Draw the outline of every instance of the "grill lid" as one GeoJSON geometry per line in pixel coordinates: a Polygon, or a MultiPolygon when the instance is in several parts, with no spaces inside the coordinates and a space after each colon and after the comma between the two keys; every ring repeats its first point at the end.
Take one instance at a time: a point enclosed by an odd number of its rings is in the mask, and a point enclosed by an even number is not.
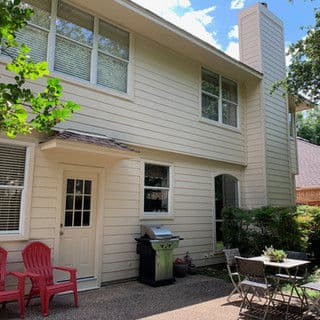
{"type": "Polygon", "coordinates": [[[163,226],[159,225],[141,225],[141,235],[142,237],[146,236],[151,239],[168,239],[172,238],[173,235],[171,231],[167,228],[163,226]]]}

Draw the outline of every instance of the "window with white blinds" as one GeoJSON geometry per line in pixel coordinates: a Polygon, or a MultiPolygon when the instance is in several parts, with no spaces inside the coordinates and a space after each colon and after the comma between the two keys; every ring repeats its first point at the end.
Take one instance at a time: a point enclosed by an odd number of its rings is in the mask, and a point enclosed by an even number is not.
{"type": "Polygon", "coordinates": [[[0,234],[5,234],[19,231],[20,229],[21,212],[22,202],[22,197],[25,185],[25,174],[26,152],[26,147],[17,145],[6,144],[0,143],[0,234]]]}
{"type": "MultiPolygon", "coordinates": [[[[52,69],[67,75],[87,81],[93,84],[109,88],[118,91],[128,93],[129,47],[130,40],[129,33],[89,14],[77,8],[62,0],[25,0],[22,5],[31,7],[35,12],[30,22],[25,28],[17,33],[17,38],[18,42],[27,44],[30,48],[30,57],[35,61],[43,61],[47,60],[47,47],[53,48],[54,54],[49,53],[50,59],[50,65],[52,69]],[[50,19],[55,19],[55,23],[50,23],[50,19]]],[[[3,49],[1,53],[14,57],[17,53],[17,48],[3,49]]]]}
{"type": "MultiPolygon", "coordinates": [[[[23,2],[23,6],[32,8],[34,14],[26,27],[17,32],[16,36],[16,40],[20,43],[24,43],[28,45],[30,49],[29,55],[32,60],[36,62],[43,61],[47,60],[47,53],[48,37],[50,26],[50,22],[51,0],[28,0],[23,2]]],[[[12,57],[16,56],[18,52],[16,47],[12,47],[7,49],[2,47],[2,54],[8,55],[12,57]]]]}

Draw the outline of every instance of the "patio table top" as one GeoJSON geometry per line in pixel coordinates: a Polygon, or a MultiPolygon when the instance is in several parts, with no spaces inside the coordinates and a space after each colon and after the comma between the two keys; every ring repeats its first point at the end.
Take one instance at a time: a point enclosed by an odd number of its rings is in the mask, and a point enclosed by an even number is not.
{"type": "Polygon", "coordinates": [[[284,261],[282,262],[271,262],[267,256],[256,256],[258,257],[254,257],[248,258],[252,260],[262,261],[267,266],[282,268],[286,269],[297,268],[297,267],[311,263],[311,262],[307,260],[289,259],[284,259],[284,261]]]}

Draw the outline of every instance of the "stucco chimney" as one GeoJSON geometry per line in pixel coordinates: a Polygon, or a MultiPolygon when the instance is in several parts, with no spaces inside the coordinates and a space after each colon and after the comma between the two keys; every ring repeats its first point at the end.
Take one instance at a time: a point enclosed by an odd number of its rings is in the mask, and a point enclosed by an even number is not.
{"type": "Polygon", "coordinates": [[[263,73],[263,78],[258,89],[256,88],[254,94],[252,89],[248,84],[247,89],[248,101],[257,101],[255,106],[247,104],[247,121],[250,125],[256,123],[262,127],[260,131],[256,126],[255,131],[249,132],[250,126],[247,130],[248,142],[248,169],[250,166],[250,162],[255,163],[254,158],[250,158],[251,143],[259,139],[262,147],[256,145],[253,153],[254,157],[262,157],[263,172],[265,179],[264,183],[267,195],[266,202],[267,205],[277,205],[284,206],[293,204],[293,176],[290,170],[290,143],[288,131],[288,125],[287,121],[288,117],[287,100],[283,98],[280,90],[271,95],[270,91],[272,84],[285,77],[285,61],[284,38],[283,26],[282,21],[271,12],[264,3],[257,3],[240,11],[238,20],[239,28],[239,39],[240,61],[263,73]],[[252,142],[249,140],[252,136],[254,137],[252,142]]]}

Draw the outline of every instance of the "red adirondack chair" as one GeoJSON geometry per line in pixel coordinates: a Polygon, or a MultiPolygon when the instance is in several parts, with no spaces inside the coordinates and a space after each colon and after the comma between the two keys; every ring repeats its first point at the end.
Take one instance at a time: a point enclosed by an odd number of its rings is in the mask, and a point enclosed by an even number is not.
{"type": "Polygon", "coordinates": [[[49,312],[49,303],[55,294],[68,291],[73,291],[74,297],[74,303],[77,308],[78,306],[78,299],[76,275],[76,269],[68,267],[60,267],[52,266],[51,261],[51,249],[46,245],[40,242],[36,241],[27,245],[22,252],[23,260],[26,270],[26,275],[31,278],[32,285],[26,305],[28,305],[33,295],[40,295],[40,298],[43,316],[48,316],[49,312]],[[53,279],[53,269],[57,270],[69,272],[70,276],[70,280],[58,284],[54,284],[53,279]]]}
{"type": "Polygon", "coordinates": [[[25,274],[18,272],[6,272],[7,252],[6,250],[0,247],[0,303],[5,303],[5,302],[17,300],[19,302],[20,312],[20,318],[24,318],[25,313],[24,300],[24,292],[25,274]],[[18,285],[17,289],[11,290],[5,290],[5,279],[7,275],[12,275],[18,278],[18,285]]]}

